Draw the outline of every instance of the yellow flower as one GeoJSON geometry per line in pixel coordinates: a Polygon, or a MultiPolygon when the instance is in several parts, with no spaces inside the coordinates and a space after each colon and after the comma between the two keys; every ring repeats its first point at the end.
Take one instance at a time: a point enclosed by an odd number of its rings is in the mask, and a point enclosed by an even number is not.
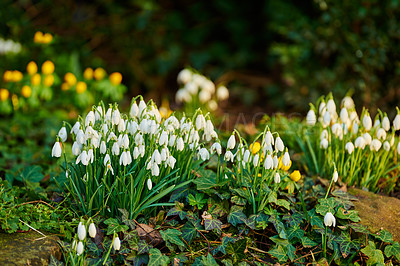
{"type": "Polygon", "coordinates": [[[42,43],[46,44],[50,43],[53,39],[53,36],[49,33],[45,33],[42,38],[42,43]]]}
{"type": "Polygon", "coordinates": [[[113,72],[115,73],[110,74],[109,78],[111,83],[114,85],[119,85],[122,81],[122,77],[121,73],[117,72],[113,72]]]}
{"type": "Polygon", "coordinates": [[[18,82],[22,80],[23,76],[22,72],[18,71],[19,70],[14,70],[12,73],[12,77],[13,75],[12,79],[14,82],[18,82]]]}
{"type": "Polygon", "coordinates": [[[78,94],[80,94],[86,91],[87,87],[87,84],[85,82],[79,81],[76,85],[76,90],[78,94]]]}
{"type": "Polygon", "coordinates": [[[29,75],[33,75],[33,74],[37,73],[38,69],[37,64],[33,61],[32,61],[28,63],[27,67],[27,71],[29,75]]]}
{"type": "Polygon", "coordinates": [[[173,112],[170,108],[169,102],[167,98],[166,100],[165,97],[162,101],[162,103],[159,109],[160,113],[162,118],[168,118],[173,112]]]}
{"type": "Polygon", "coordinates": [[[42,66],[42,73],[48,75],[53,73],[55,69],[54,63],[48,60],[44,62],[42,66]]]}
{"type": "Polygon", "coordinates": [[[34,42],[37,43],[42,43],[43,39],[43,33],[41,31],[37,31],[34,36],[34,42]]]}
{"type": "Polygon", "coordinates": [[[249,150],[250,150],[252,154],[255,154],[259,152],[261,147],[260,143],[259,142],[255,142],[253,145],[253,143],[249,146],[249,150]]]}
{"type": "Polygon", "coordinates": [[[7,100],[9,96],[9,91],[7,89],[1,88],[0,91],[0,100],[3,101],[7,100]]]}
{"type": "Polygon", "coordinates": [[[295,181],[295,182],[299,181],[301,177],[301,173],[297,170],[293,171],[290,175],[291,180],[295,181]]]}
{"type": "Polygon", "coordinates": [[[64,79],[66,83],[70,86],[74,86],[76,84],[77,80],[77,79],[73,73],[69,72],[65,74],[64,79]]]}
{"type": "Polygon", "coordinates": [[[49,75],[45,76],[45,77],[43,81],[43,84],[48,87],[52,86],[54,82],[54,76],[52,75],[49,75]]]}
{"type": "Polygon", "coordinates": [[[84,79],[89,80],[93,79],[93,69],[91,68],[86,68],[83,74],[84,78],[84,79]]]}
{"type": "Polygon", "coordinates": [[[32,93],[32,92],[31,88],[27,85],[24,85],[21,90],[21,94],[26,98],[30,97],[32,93]]]}
{"type": "Polygon", "coordinates": [[[6,70],[4,73],[3,78],[5,82],[9,82],[13,80],[13,72],[9,70],[6,70]]]}
{"type": "Polygon", "coordinates": [[[37,73],[35,74],[31,77],[31,83],[33,86],[40,85],[41,81],[41,75],[37,73]]]}
{"type": "Polygon", "coordinates": [[[102,80],[105,76],[106,75],[106,71],[104,69],[99,67],[100,68],[96,68],[94,72],[94,78],[97,80],[102,80]]]}
{"type": "Polygon", "coordinates": [[[63,83],[61,86],[61,89],[64,91],[66,91],[70,89],[70,87],[67,83],[63,83]]]}

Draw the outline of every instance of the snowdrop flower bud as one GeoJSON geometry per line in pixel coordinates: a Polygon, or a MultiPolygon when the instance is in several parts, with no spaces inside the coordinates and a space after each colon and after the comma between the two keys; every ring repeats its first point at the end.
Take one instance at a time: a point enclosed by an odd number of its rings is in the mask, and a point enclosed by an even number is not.
{"type": "Polygon", "coordinates": [[[233,162],[234,156],[232,152],[228,150],[225,154],[224,158],[226,162],[230,162],[229,161],[233,162]]]}
{"type": "Polygon", "coordinates": [[[332,133],[337,137],[341,136],[342,134],[342,128],[340,124],[336,123],[333,125],[332,126],[332,133]]]}
{"type": "Polygon", "coordinates": [[[288,152],[286,151],[283,157],[282,162],[285,167],[286,165],[286,167],[290,165],[290,157],[288,152]]]}
{"type": "Polygon", "coordinates": [[[388,117],[386,116],[385,116],[382,121],[382,127],[385,131],[389,131],[390,129],[390,122],[388,117]]]}
{"type": "Polygon", "coordinates": [[[264,144],[267,145],[273,145],[274,143],[274,139],[271,132],[269,131],[267,131],[267,132],[264,139],[264,144]]]}
{"type": "Polygon", "coordinates": [[[253,163],[254,167],[257,167],[259,163],[259,154],[256,154],[253,159],[253,163]]]}
{"type": "Polygon", "coordinates": [[[113,244],[112,245],[114,249],[114,250],[118,251],[116,250],[120,250],[121,245],[120,240],[118,236],[116,236],[113,241],[113,244]]]}
{"type": "Polygon", "coordinates": [[[323,122],[322,120],[323,124],[322,122],[324,128],[325,128],[330,125],[331,119],[331,114],[329,112],[325,112],[325,114],[323,116],[323,122]]]}
{"type": "Polygon", "coordinates": [[[176,139],[176,135],[172,134],[173,135],[170,135],[168,143],[168,146],[172,147],[173,146],[174,146],[176,139]]]}
{"type": "Polygon", "coordinates": [[[196,126],[197,130],[201,130],[201,129],[205,128],[206,124],[206,122],[204,116],[201,114],[199,114],[196,119],[196,126]]]}
{"type": "Polygon", "coordinates": [[[101,118],[103,114],[102,106],[97,106],[96,110],[95,111],[95,121],[97,121],[101,120],[101,118]]]}
{"type": "Polygon", "coordinates": [[[328,140],[326,139],[322,139],[320,143],[320,148],[325,149],[327,149],[329,144],[328,140]]]}
{"type": "Polygon", "coordinates": [[[180,71],[178,75],[177,80],[180,83],[185,84],[191,81],[192,77],[192,74],[190,70],[188,69],[184,69],[180,71]]]}
{"type": "Polygon", "coordinates": [[[330,226],[331,226],[335,227],[336,225],[336,220],[332,213],[331,212],[327,212],[324,218],[324,222],[325,226],[329,227],[330,226]]]}
{"type": "Polygon", "coordinates": [[[130,117],[133,118],[138,116],[139,112],[139,108],[136,102],[136,100],[132,105],[130,109],[130,117]]]}
{"type": "Polygon", "coordinates": [[[92,222],[89,226],[89,231],[88,229],[89,233],[89,236],[93,238],[95,238],[96,234],[96,227],[94,223],[92,222]]]}
{"type": "Polygon", "coordinates": [[[284,148],[285,148],[284,145],[284,144],[281,138],[279,137],[277,137],[275,141],[275,148],[279,151],[283,152],[284,148]]]}
{"type": "Polygon", "coordinates": [[[184,142],[182,137],[179,137],[177,141],[176,147],[178,151],[183,151],[184,147],[184,142]]]}
{"type": "Polygon", "coordinates": [[[367,132],[368,131],[372,128],[372,120],[369,114],[367,113],[366,113],[363,118],[362,123],[363,121],[363,125],[367,132]]]}
{"type": "Polygon", "coordinates": [[[114,125],[118,125],[120,123],[121,117],[120,113],[118,109],[115,109],[112,114],[112,124],[114,125]]]}
{"type": "Polygon", "coordinates": [[[370,146],[370,149],[377,152],[381,148],[382,144],[378,139],[373,139],[370,146]]]}
{"type": "Polygon", "coordinates": [[[366,144],[365,145],[365,140],[364,138],[360,136],[361,137],[358,137],[355,141],[355,147],[358,148],[364,149],[366,144]]]}
{"type": "Polygon", "coordinates": [[[108,108],[108,109],[105,115],[105,122],[109,122],[107,123],[111,122],[112,118],[112,108],[108,108]]]}
{"type": "Polygon", "coordinates": [[[273,160],[271,154],[268,154],[264,162],[264,168],[267,169],[272,169],[273,164],[273,160]]]}
{"type": "Polygon", "coordinates": [[[53,144],[52,153],[52,157],[61,157],[62,150],[61,143],[59,142],[55,142],[54,146],[53,144]]]}
{"type": "Polygon", "coordinates": [[[58,135],[61,139],[62,142],[65,142],[67,139],[67,132],[65,127],[63,127],[59,130],[58,135]]]}
{"type": "Polygon", "coordinates": [[[151,172],[153,176],[159,176],[159,167],[157,163],[154,163],[153,165],[152,163],[151,172]]]}
{"type": "Polygon", "coordinates": [[[325,129],[321,132],[320,139],[320,140],[324,139],[328,139],[329,135],[327,130],[325,129]]]}
{"type": "Polygon", "coordinates": [[[393,121],[393,127],[395,131],[396,129],[396,131],[400,129],[400,114],[398,113],[395,117],[393,121]]]}
{"type": "Polygon", "coordinates": [[[139,102],[139,116],[143,116],[144,112],[147,107],[146,103],[142,100],[139,102]]]}
{"type": "Polygon", "coordinates": [[[167,145],[168,143],[168,133],[165,131],[163,131],[160,136],[159,140],[159,144],[160,146],[167,145]]]}
{"type": "Polygon", "coordinates": [[[172,169],[173,169],[176,162],[176,160],[173,156],[169,156],[166,161],[166,164],[172,169]]]}
{"type": "Polygon", "coordinates": [[[345,96],[342,100],[341,105],[342,103],[342,106],[348,109],[351,109],[355,106],[354,103],[353,99],[349,96],[345,96]]]}
{"type": "Polygon", "coordinates": [[[346,142],[345,148],[348,152],[349,154],[353,154],[352,153],[354,150],[354,146],[352,142],[348,142],[347,144],[346,142]]]}
{"type": "Polygon", "coordinates": [[[95,116],[93,111],[90,111],[87,115],[85,121],[85,126],[93,125],[92,126],[95,124],[95,116]]]}
{"type": "Polygon", "coordinates": [[[247,149],[244,153],[243,158],[243,162],[248,163],[249,161],[250,155],[250,151],[248,150],[247,149]]]}
{"type": "Polygon", "coordinates": [[[374,128],[376,128],[380,126],[380,120],[379,119],[375,119],[374,126],[374,128]]]}
{"type": "Polygon", "coordinates": [[[117,142],[115,142],[112,147],[112,154],[118,156],[120,153],[120,148],[117,142]]]}
{"type": "Polygon", "coordinates": [[[383,144],[383,147],[385,151],[389,151],[391,146],[390,147],[390,143],[387,141],[386,140],[383,144]]]}
{"type": "Polygon", "coordinates": [[[358,123],[353,123],[352,129],[352,133],[355,134],[357,134],[359,126],[358,127],[358,123]]]}
{"type": "Polygon", "coordinates": [[[74,156],[78,156],[81,152],[81,146],[75,141],[72,146],[72,153],[74,156]]]}
{"type": "Polygon", "coordinates": [[[71,134],[72,133],[76,135],[78,132],[80,128],[80,123],[77,121],[74,125],[71,130],[71,134]]]}
{"type": "Polygon", "coordinates": [[[229,98],[229,90],[224,86],[219,86],[217,89],[216,95],[217,93],[217,98],[219,101],[223,101],[229,98]]]}
{"type": "Polygon", "coordinates": [[[80,144],[85,144],[86,140],[85,134],[84,134],[83,130],[80,129],[77,134],[76,139],[76,141],[80,144]]]}
{"type": "Polygon", "coordinates": [[[338,180],[338,174],[337,170],[335,170],[332,178],[333,182],[337,182],[338,180]]]}
{"type": "Polygon", "coordinates": [[[277,184],[281,182],[280,176],[279,173],[276,173],[274,177],[274,182],[277,184]]]}
{"type": "Polygon", "coordinates": [[[326,104],[323,100],[320,104],[318,110],[319,108],[319,114],[323,115],[326,111],[326,104]]]}
{"type": "Polygon", "coordinates": [[[220,143],[217,142],[215,143],[211,146],[211,153],[215,152],[213,151],[215,150],[219,156],[222,152],[222,148],[220,144],[220,143]]]}
{"type": "Polygon", "coordinates": [[[274,169],[278,169],[279,163],[278,156],[274,156],[272,160],[273,160],[273,167],[274,169]]]}
{"type": "Polygon", "coordinates": [[[158,149],[155,149],[152,155],[152,161],[156,162],[158,164],[162,163],[161,162],[161,155],[158,149]]]}
{"type": "Polygon", "coordinates": [[[121,118],[119,121],[118,128],[118,132],[122,132],[126,130],[126,127],[125,120],[121,118]]]}
{"type": "Polygon", "coordinates": [[[372,140],[372,138],[370,134],[369,133],[365,133],[364,132],[363,137],[365,141],[365,143],[366,145],[370,145],[372,140]]]}
{"type": "Polygon", "coordinates": [[[400,154],[400,141],[397,146],[397,153],[400,154]]]}
{"type": "Polygon", "coordinates": [[[84,247],[82,242],[80,240],[77,245],[76,250],[78,256],[82,254],[84,250],[84,247]]]}
{"type": "Polygon", "coordinates": [[[336,107],[335,103],[333,99],[329,99],[326,105],[327,109],[328,112],[332,115],[336,113],[336,107]]]}
{"type": "Polygon", "coordinates": [[[232,134],[228,140],[227,147],[227,149],[232,149],[234,148],[236,143],[234,134],[232,134]]]}
{"type": "Polygon", "coordinates": [[[307,124],[311,126],[314,126],[316,122],[316,116],[314,110],[310,109],[307,114],[306,119],[307,124]]]}
{"type": "Polygon", "coordinates": [[[342,108],[340,114],[340,119],[342,123],[348,123],[346,122],[350,119],[349,118],[348,112],[346,108],[342,108]]]}
{"type": "Polygon", "coordinates": [[[201,148],[199,152],[199,154],[201,158],[203,161],[208,160],[210,156],[208,150],[205,148],[201,148]]]}
{"type": "Polygon", "coordinates": [[[81,221],[78,226],[78,236],[79,240],[83,241],[86,237],[86,231],[85,227],[82,223],[81,221]]]}
{"type": "Polygon", "coordinates": [[[379,128],[377,131],[377,138],[380,139],[384,139],[382,140],[386,139],[386,132],[383,128],[379,128]]]}
{"type": "Polygon", "coordinates": [[[107,149],[106,144],[105,140],[104,142],[103,140],[100,145],[100,152],[101,154],[105,154],[107,149]]]}

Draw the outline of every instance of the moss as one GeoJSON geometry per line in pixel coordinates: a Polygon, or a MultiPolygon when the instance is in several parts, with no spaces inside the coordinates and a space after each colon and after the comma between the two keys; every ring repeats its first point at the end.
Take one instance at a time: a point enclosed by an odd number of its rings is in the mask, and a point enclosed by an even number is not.
{"type": "Polygon", "coordinates": [[[378,231],[382,228],[391,232],[395,241],[400,241],[400,200],[396,198],[390,197],[369,192],[358,189],[349,189],[349,193],[357,197],[360,200],[354,202],[355,208],[358,212],[361,219],[361,224],[369,227],[370,231],[374,233],[378,231]]]}

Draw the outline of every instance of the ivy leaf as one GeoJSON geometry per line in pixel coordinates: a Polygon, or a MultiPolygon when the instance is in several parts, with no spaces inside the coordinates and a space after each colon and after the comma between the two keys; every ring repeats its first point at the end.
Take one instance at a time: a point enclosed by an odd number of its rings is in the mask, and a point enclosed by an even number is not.
{"type": "Polygon", "coordinates": [[[179,188],[175,190],[174,191],[171,195],[169,202],[175,202],[181,199],[186,199],[186,198],[190,191],[191,190],[189,185],[185,185],[185,186],[179,188]]]}
{"type": "Polygon", "coordinates": [[[382,251],[378,249],[376,249],[375,243],[372,241],[368,241],[368,245],[365,248],[361,249],[361,252],[365,254],[365,255],[369,257],[368,262],[367,260],[367,265],[373,265],[375,264],[384,266],[384,257],[382,251]]]}
{"type": "Polygon", "coordinates": [[[132,229],[136,228],[134,227],[136,226],[134,221],[129,219],[129,214],[127,210],[126,209],[118,208],[118,209],[121,213],[122,215],[121,219],[124,224],[128,226],[132,229]]]}
{"type": "Polygon", "coordinates": [[[303,239],[301,238],[303,237],[305,232],[302,229],[297,226],[291,226],[293,227],[289,227],[286,232],[287,232],[287,236],[289,240],[290,240],[295,237],[299,239],[303,239]]]}
{"type": "Polygon", "coordinates": [[[381,240],[383,242],[388,243],[392,243],[393,241],[393,237],[391,233],[389,231],[385,230],[381,230],[375,234],[372,235],[377,239],[381,240]]]}
{"type": "Polygon", "coordinates": [[[283,215],[282,219],[287,221],[291,227],[295,226],[299,227],[299,226],[304,219],[302,214],[298,212],[294,212],[293,214],[287,214],[283,215]]]}
{"type": "Polygon", "coordinates": [[[293,245],[289,243],[286,248],[287,248],[287,252],[288,258],[291,260],[289,261],[293,261],[295,259],[295,255],[296,249],[293,245]]]}
{"type": "Polygon", "coordinates": [[[345,210],[344,208],[340,207],[337,212],[336,215],[336,217],[342,219],[346,219],[350,220],[354,222],[359,222],[361,220],[359,216],[358,217],[358,212],[354,210],[345,210]]]}
{"type": "Polygon", "coordinates": [[[234,195],[231,199],[231,202],[236,205],[240,205],[243,206],[247,203],[247,200],[246,199],[235,195],[235,197],[234,195]]]}
{"type": "Polygon", "coordinates": [[[359,223],[351,223],[353,224],[349,224],[349,227],[353,229],[356,232],[365,234],[369,234],[371,233],[366,226],[359,223]]]}
{"type": "Polygon", "coordinates": [[[384,251],[385,255],[389,258],[392,256],[395,256],[397,260],[400,260],[400,244],[398,242],[394,242],[392,245],[388,245],[386,246],[384,251]]]}
{"type": "Polygon", "coordinates": [[[169,210],[166,216],[174,216],[178,215],[181,220],[182,220],[186,217],[186,213],[187,212],[183,211],[183,204],[178,202],[176,202],[175,206],[169,210]]]}
{"type": "Polygon", "coordinates": [[[280,206],[281,206],[287,209],[288,210],[290,210],[290,203],[286,200],[282,199],[278,199],[276,202],[277,205],[280,206]]]}
{"type": "Polygon", "coordinates": [[[335,198],[331,197],[327,199],[321,198],[323,199],[318,199],[319,204],[317,204],[316,209],[316,213],[318,213],[322,215],[323,217],[328,212],[335,213],[335,208],[336,208],[338,203],[335,200],[335,198]]]}
{"type": "Polygon", "coordinates": [[[131,257],[128,254],[127,260],[131,260],[132,261],[132,265],[136,266],[147,265],[148,265],[149,261],[149,258],[147,254],[146,255],[142,254],[143,255],[139,255],[131,257]]]}
{"type": "Polygon", "coordinates": [[[216,182],[216,178],[211,176],[209,177],[204,176],[199,178],[198,178],[193,181],[197,186],[197,190],[206,190],[217,186],[216,182]]]}
{"type": "Polygon", "coordinates": [[[287,239],[287,236],[284,225],[279,219],[279,217],[275,214],[271,215],[271,216],[268,221],[272,222],[275,228],[279,235],[282,239],[287,239]]]}
{"type": "Polygon", "coordinates": [[[360,247],[360,245],[357,240],[353,241],[352,242],[350,234],[346,232],[342,232],[340,236],[336,237],[335,241],[339,244],[340,248],[340,251],[343,257],[344,258],[345,258],[350,254],[353,252],[350,250],[358,250],[360,247]]]}
{"type": "Polygon", "coordinates": [[[309,211],[308,210],[309,219],[310,217],[310,222],[312,226],[316,226],[317,228],[322,229],[324,228],[324,224],[322,219],[318,214],[317,216],[316,211],[317,210],[313,209],[309,211]]]}
{"type": "Polygon", "coordinates": [[[301,238],[302,245],[306,248],[310,248],[315,246],[316,245],[318,244],[309,238],[305,236],[301,238]]]}
{"type": "Polygon", "coordinates": [[[117,219],[113,218],[110,218],[104,221],[104,222],[107,226],[108,224],[107,231],[106,235],[112,235],[110,234],[121,232],[121,231],[124,232],[130,229],[129,228],[127,225],[120,225],[117,219]]]}
{"type": "Polygon", "coordinates": [[[15,176],[15,179],[22,182],[26,181],[33,182],[40,182],[44,177],[43,172],[42,174],[42,169],[41,167],[37,165],[32,165],[34,166],[29,166],[24,169],[20,174],[15,176]]]}
{"type": "Polygon", "coordinates": [[[205,230],[211,230],[215,229],[220,233],[221,233],[221,229],[222,223],[220,220],[216,219],[206,219],[205,218],[204,223],[205,230]]]}
{"type": "Polygon", "coordinates": [[[219,266],[219,265],[215,260],[213,256],[209,253],[208,254],[206,258],[203,254],[202,259],[202,261],[203,265],[212,266],[219,266]]]}
{"type": "Polygon", "coordinates": [[[49,266],[64,266],[64,263],[60,261],[58,261],[51,253],[50,257],[49,266]]]}
{"type": "Polygon", "coordinates": [[[86,242],[86,247],[88,251],[98,257],[99,257],[102,252],[102,251],[89,237],[86,242]]]}
{"type": "Polygon", "coordinates": [[[271,192],[269,193],[267,198],[267,202],[271,203],[275,203],[276,205],[277,201],[277,193],[273,191],[269,191],[271,192]]]}
{"type": "Polygon", "coordinates": [[[145,240],[140,240],[137,245],[138,245],[138,252],[139,256],[141,254],[145,254],[149,252],[149,251],[152,247],[152,246],[148,244],[145,240]]]}
{"type": "Polygon", "coordinates": [[[279,260],[277,261],[283,262],[287,261],[288,257],[287,256],[287,252],[283,246],[279,245],[278,244],[276,248],[269,251],[267,252],[271,255],[277,258],[279,260]]]}
{"type": "Polygon", "coordinates": [[[176,244],[176,245],[185,247],[185,245],[179,237],[182,233],[179,230],[175,229],[166,229],[168,230],[160,231],[161,235],[164,240],[164,241],[168,241],[171,243],[176,244]]]}
{"type": "Polygon", "coordinates": [[[219,252],[224,253],[222,254],[226,255],[226,248],[228,243],[233,243],[235,242],[234,238],[228,237],[229,236],[224,236],[222,239],[222,243],[218,247],[213,250],[212,251],[212,252],[214,255],[218,253],[219,252]]]}
{"type": "Polygon", "coordinates": [[[197,221],[188,221],[181,229],[182,234],[181,237],[188,243],[189,243],[195,238],[198,233],[198,232],[196,231],[201,229],[200,220],[195,220],[197,221]]]}
{"type": "Polygon", "coordinates": [[[243,207],[241,207],[234,205],[231,209],[229,214],[227,218],[228,222],[235,226],[238,224],[240,224],[244,223],[247,218],[245,214],[243,212],[243,207]]]}
{"type": "Polygon", "coordinates": [[[242,239],[240,240],[239,240],[234,243],[229,242],[227,245],[226,250],[227,253],[232,255],[234,259],[234,262],[236,262],[243,258],[245,253],[247,243],[246,239],[242,239]]]}
{"type": "Polygon", "coordinates": [[[149,252],[149,261],[148,265],[151,266],[166,266],[169,264],[170,260],[168,256],[162,254],[159,249],[152,248],[149,252]]]}

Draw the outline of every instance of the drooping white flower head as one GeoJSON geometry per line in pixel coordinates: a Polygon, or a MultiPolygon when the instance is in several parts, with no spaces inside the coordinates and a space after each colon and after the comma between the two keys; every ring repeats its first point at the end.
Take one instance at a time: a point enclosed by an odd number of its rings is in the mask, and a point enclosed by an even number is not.
{"type": "Polygon", "coordinates": [[[192,79],[192,72],[188,69],[184,69],[180,71],[177,78],[177,81],[182,84],[185,84],[191,81],[192,79]]]}
{"type": "Polygon", "coordinates": [[[342,123],[348,123],[346,122],[350,119],[349,118],[348,112],[346,108],[342,108],[340,112],[340,119],[342,123]]]}
{"type": "Polygon", "coordinates": [[[363,137],[365,141],[365,143],[366,145],[370,145],[372,140],[372,138],[370,134],[369,133],[365,133],[364,132],[363,137]]]}
{"type": "Polygon", "coordinates": [[[397,146],[397,153],[400,154],[400,141],[397,146]]]}
{"type": "Polygon", "coordinates": [[[329,112],[325,112],[323,116],[323,118],[322,122],[323,128],[325,128],[330,125],[331,121],[331,114],[329,112]]]}
{"type": "Polygon", "coordinates": [[[290,165],[290,157],[288,152],[287,150],[284,154],[282,161],[283,165],[287,167],[290,165]]]}
{"type": "Polygon", "coordinates": [[[136,102],[136,100],[132,105],[130,109],[130,117],[133,118],[137,117],[139,114],[139,108],[136,102]]]}
{"type": "Polygon", "coordinates": [[[268,154],[266,157],[266,158],[264,162],[264,168],[267,169],[272,169],[273,165],[273,160],[271,154],[268,154]]]}
{"type": "Polygon", "coordinates": [[[120,240],[118,236],[116,236],[113,241],[113,244],[112,245],[114,249],[114,250],[118,251],[116,250],[120,250],[121,244],[120,240]]]}
{"type": "Polygon", "coordinates": [[[89,235],[90,237],[95,238],[97,230],[96,231],[96,227],[94,223],[92,222],[89,226],[89,231],[88,229],[89,235]]]}
{"type": "Polygon", "coordinates": [[[86,229],[84,225],[82,223],[81,221],[78,226],[77,232],[78,230],[78,236],[79,240],[83,241],[86,237],[86,229]]]}
{"type": "Polygon", "coordinates": [[[398,113],[395,117],[393,121],[393,127],[395,131],[400,130],[400,114],[398,113]]]}
{"type": "Polygon", "coordinates": [[[307,125],[314,126],[316,123],[316,115],[313,109],[310,109],[307,114],[306,119],[307,125]]]}
{"type": "Polygon", "coordinates": [[[124,119],[120,118],[118,126],[118,132],[120,132],[120,133],[125,131],[126,129],[126,124],[124,119]]]}
{"type": "Polygon", "coordinates": [[[176,147],[178,151],[183,151],[184,147],[184,142],[182,137],[179,137],[177,140],[177,142],[176,147]]]}
{"type": "Polygon", "coordinates": [[[348,109],[351,109],[355,107],[355,105],[353,99],[349,96],[345,96],[342,100],[341,105],[342,103],[342,106],[348,109]]]}
{"type": "Polygon", "coordinates": [[[389,131],[390,129],[390,122],[388,117],[386,116],[385,116],[382,121],[382,127],[385,131],[389,131]]]}
{"type": "Polygon", "coordinates": [[[151,172],[153,176],[159,176],[160,171],[159,168],[158,164],[157,163],[153,163],[151,168],[151,172]]]}
{"type": "Polygon", "coordinates": [[[236,143],[235,137],[233,133],[228,140],[227,147],[227,149],[233,149],[235,147],[236,143]]]}
{"type": "Polygon", "coordinates": [[[338,180],[338,174],[337,170],[335,170],[332,178],[333,182],[337,182],[338,180]]]}
{"type": "Polygon", "coordinates": [[[363,125],[366,131],[370,131],[370,130],[372,127],[372,120],[369,114],[370,113],[366,113],[363,117],[363,121],[362,119],[363,125]]]}
{"type": "Polygon", "coordinates": [[[335,227],[336,225],[336,220],[332,213],[331,212],[327,212],[324,218],[324,222],[325,226],[329,227],[331,226],[335,227]]]}
{"type": "Polygon", "coordinates": [[[354,122],[352,128],[352,132],[353,134],[357,134],[358,132],[359,127],[358,123],[354,122]]]}
{"type": "Polygon", "coordinates": [[[281,179],[279,173],[276,173],[274,177],[274,182],[277,184],[281,182],[281,179]]]}
{"type": "Polygon", "coordinates": [[[221,156],[222,151],[222,147],[221,147],[220,143],[217,142],[215,143],[211,146],[211,152],[212,154],[215,150],[219,156],[220,154],[221,156]]]}
{"type": "Polygon", "coordinates": [[[113,125],[117,125],[119,124],[121,119],[121,115],[118,109],[119,108],[115,109],[112,113],[112,123],[113,125]]]}
{"type": "Polygon", "coordinates": [[[366,144],[365,141],[364,137],[360,136],[361,137],[357,137],[355,141],[355,147],[358,148],[364,149],[366,144]]]}
{"type": "Polygon", "coordinates": [[[72,146],[72,153],[74,156],[78,156],[81,152],[81,148],[82,146],[80,145],[75,141],[72,146]]]}
{"type": "Polygon", "coordinates": [[[244,153],[243,157],[243,161],[244,163],[248,163],[249,161],[250,155],[250,151],[246,149],[246,151],[244,153]]]}
{"type": "Polygon", "coordinates": [[[325,149],[327,149],[329,145],[329,143],[327,139],[322,139],[320,143],[320,148],[325,149]]]}
{"type": "Polygon", "coordinates": [[[103,110],[101,105],[100,105],[96,107],[95,112],[95,121],[97,121],[101,120],[101,119],[103,115],[103,110]]]}
{"type": "Polygon", "coordinates": [[[217,93],[217,98],[219,101],[223,101],[228,99],[229,97],[229,90],[224,86],[219,86],[217,89],[216,95],[217,93]]]}
{"type": "Polygon", "coordinates": [[[273,167],[274,169],[278,169],[279,163],[278,156],[274,156],[272,159],[273,163],[273,167]]]}
{"type": "Polygon", "coordinates": [[[224,156],[224,160],[227,162],[231,161],[232,163],[234,159],[234,156],[232,152],[228,150],[225,154],[224,156]]]}
{"type": "Polygon", "coordinates": [[[120,153],[120,148],[118,144],[118,142],[115,142],[112,147],[112,155],[118,156],[120,153]]]}
{"type": "Polygon", "coordinates": [[[281,138],[279,137],[277,137],[275,141],[275,146],[276,150],[281,151],[279,152],[283,152],[285,147],[283,142],[281,138]]]}
{"type": "Polygon", "coordinates": [[[259,163],[259,154],[258,153],[254,155],[253,162],[254,167],[257,167],[259,163]]]}
{"type": "Polygon", "coordinates": [[[321,132],[320,136],[320,140],[324,139],[328,139],[329,135],[328,131],[325,129],[321,132]]]}
{"type": "Polygon", "coordinates": [[[380,139],[385,140],[386,138],[386,133],[385,129],[381,128],[380,127],[377,131],[377,135],[376,133],[378,139],[380,139]]]}
{"type": "Polygon", "coordinates": [[[385,151],[389,151],[391,146],[390,147],[390,143],[387,141],[386,140],[383,144],[383,147],[385,151]]]}
{"type": "Polygon", "coordinates": [[[61,143],[59,142],[55,142],[54,146],[53,144],[52,153],[52,157],[57,157],[57,158],[61,157],[62,150],[61,143]]]}
{"type": "Polygon", "coordinates": [[[370,149],[373,151],[377,151],[375,152],[379,151],[380,147],[381,149],[382,143],[377,139],[373,139],[370,145],[370,149]]]}
{"type": "Polygon", "coordinates": [[[208,150],[205,148],[201,148],[199,152],[200,158],[204,161],[209,159],[210,157],[208,150]]]}
{"type": "Polygon", "coordinates": [[[79,241],[76,247],[76,251],[78,256],[82,254],[84,250],[84,246],[82,242],[80,241],[79,241]]]}
{"type": "Polygon", "coordinates": [[[59,130],[58,135],[63,143],[64,142],[67,140],[67,132],[65,126],[64,126],[59,130]]]}
{"type": "Polygon", "coordinates": [[[90,125],[93,126],[95,123],[95,116],[93,111],[90,111],[87,115],[85,119],[85,125],[86,127],[90,125]]]}
{"type": "Polygon", "coordinates": [[[352,142],[347,142],[345,146],[345,149],[349,152],[347,153],[352,154],[354,150],[354,146],[352,142]]]}
{"type": "Polygon", "coordinates": [[[71,130],[71,134],[72,133],[76,135],[78,132],[80,128],[80,124],[78,120],[74,125],[71,130]]]}

